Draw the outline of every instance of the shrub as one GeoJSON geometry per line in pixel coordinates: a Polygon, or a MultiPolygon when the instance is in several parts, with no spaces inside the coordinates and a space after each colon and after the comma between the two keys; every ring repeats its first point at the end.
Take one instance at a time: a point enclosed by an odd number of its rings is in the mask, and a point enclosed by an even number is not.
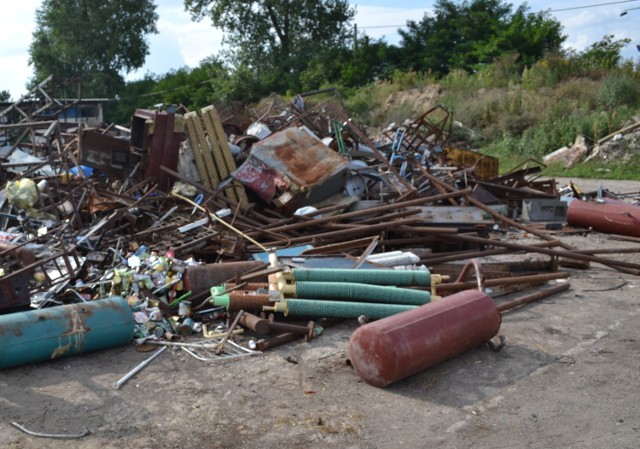
{"type": "Polygon", "coordinates": [[[598,104],[602,107],[608,110],[612,110],[619,106],[638,106],[638,96],[640,93],[640,82],[628,76],[613,73],[607,76],[602,82],[596,96],[598,104]]]}

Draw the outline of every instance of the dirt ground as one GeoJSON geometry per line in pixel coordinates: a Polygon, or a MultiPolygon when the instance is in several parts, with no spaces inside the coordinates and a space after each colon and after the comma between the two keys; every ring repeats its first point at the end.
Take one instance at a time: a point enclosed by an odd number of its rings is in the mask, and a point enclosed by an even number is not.
{"type": "MultiPolygon", "coordinates": [[[[350,320],[325,330],[324,334],[309,343],[297,341],[252,357],[206,363],[180,351],[166,351],[117,391],[111,385],[150,354],[136,352],[131,345],[0,371],[0,448],[127,448],[131,449],[182,448],[362,448],[637,448],[640,437],[640,318],[638,293],[640,278],[593,263],[589,269],[569,269],[571,288],[562,294],[504,313],[500,334],[506,338],[506,346],[499,353],[482,346],[383,389],[366,385],[347,363],[348,341],[358,323],[350,320]],[[62,440],[29,436],[10,424],[13,420],[36,432],[72,434],[90,431],[81,439],[62,440]]],[[[579,248],[628,247],[635,244],[615,240],[601,233],[561,237],[579,248]]],[[[640,191],[640,182],[575,181],[586,190],[601,185],[618,192],[640,191]]],[[[640,254],[611,255],[640,263],[640,254]]]]}

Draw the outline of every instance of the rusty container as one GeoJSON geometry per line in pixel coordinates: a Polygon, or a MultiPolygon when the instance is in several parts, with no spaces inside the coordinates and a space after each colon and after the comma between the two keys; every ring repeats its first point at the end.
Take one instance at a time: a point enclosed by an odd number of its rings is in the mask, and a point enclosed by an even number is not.
{"type": "Polygon", "coordinates": [[[368,384],[379,387],[384,387],[469,350],[483,345],[498,333],[501,321],[501,317],[492,298],[477,290],[466,290],[437,301],[365,325],[359,328],[352,334],[349,345],[350,360],[358,375],[368,384]]]}
{"type": "MultiPolygon", "coordinates": [[[[184,278],[185,288],[191,291],[193,296],[208,290],[212,287],[222,284],[238,275],[241,275],[249,271],[261,267],[265,264],[260,261],[239,261],[235,262],[214,263],[202,265],[192,265],[187,267],[185,271],[184,278]]],[[[265,274],[264,281],[268,280],[265,274]]]]}
{"type": "Polygon", "coordinates": [[[640,237],[640,207],[617,200],[585,201],[575,199],[569,203],[567,214],[567,224],[571,226],[585,228],[591,228],[599,232],[637,237],[640,237]]]}

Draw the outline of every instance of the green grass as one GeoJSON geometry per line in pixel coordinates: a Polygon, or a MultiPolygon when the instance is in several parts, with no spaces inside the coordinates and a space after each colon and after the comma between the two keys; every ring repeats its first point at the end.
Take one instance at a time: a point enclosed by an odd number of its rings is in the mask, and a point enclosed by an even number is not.
{"type": "MultiPolygon", "coordinates": [[[[640,113],[640,67],[627,64],[611,69],[601,67],[587,68],[575,58],[552,55],[520,74],[513,73],[513,66],[507,58],[472,74],[456,69],[440,80],[412,72],[395,72],[392,81],[380,82],[350,91],[345,100],[349,112],[361,123],[368,126],[383,128],[392,122],[399,123],[416,118],[419,105],[403,102],[387,102],[393,93],[438,84],[445,89],[439,100],[465,128],[473,130],[474,141],[466,141],[474,148],[500,159],[501,174],[530,158],[540,160],[546,155],[564,146],[571,146],[578,135],[584,136],[588,143],[592,143],[622,128],[630,118],[640,113]]],[[[640,159],[632,158],[624,162],[617,161],[581,163],[570,171],[557,167],[548,167],[545,173],[554,176],[565,175],[585,177],[624,179],[640,179],[640,159]]]]}

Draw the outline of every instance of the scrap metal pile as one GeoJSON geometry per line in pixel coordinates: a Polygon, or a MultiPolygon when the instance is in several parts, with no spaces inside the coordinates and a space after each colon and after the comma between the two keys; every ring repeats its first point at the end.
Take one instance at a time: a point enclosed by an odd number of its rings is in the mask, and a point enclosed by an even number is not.
{"type": "Polygon", "coordinates": [[[252,112],[234,103],[215,104],[196,112],[177,108],[134,111],[130,127],[67,121],[61,117],[81,101],[56,100],[48,80],[0,113],[0,260],[0,324],[24,334],[33,321],[15,319],[20,314],[40,313],[40,320],[74,321],[74,331],[53,330],[51,346],[35,356],[34,342],[7,341],[1,367],[81,352],[92,335],[81,314],[88,309],[97,321],[119,320],[111,340],[102,337],[90,350],[130,340],[181,347],[199,359],[211,360],[222,355],[244,355],[298,338],[314,338],[337,319],[374,320],[413,310],[442,297],[477,287],[495,297],[568,277],[557,269],[563,263],[600,263],[628,273],[640,274],[639,264],[602,257],[562,242],[553,234],[564,229],[567,202],[561,200],[554,181],[538,179],[542,165],[533,163],[499,177],[496,158],[449,145],[453,115],[443,107],[434,107],[419,117],[390,127],[374,140],[350,118],[334,89],[297,95],[291,103],[275,97],[252,112]],[[243,328],[251,339],[237,348],[232,346],[243,328]],[[75,339],[76,346],[60,344],[62,334],[75,339]],[[475,267],[475,279],[468,277],[470,265],[475,267]]]}

